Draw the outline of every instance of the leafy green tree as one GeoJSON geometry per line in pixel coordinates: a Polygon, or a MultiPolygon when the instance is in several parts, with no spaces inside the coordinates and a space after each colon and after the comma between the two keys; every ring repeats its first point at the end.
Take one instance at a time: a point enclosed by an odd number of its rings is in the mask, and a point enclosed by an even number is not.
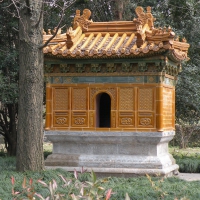
{"type": "Polygon", "coordinates": [[[181,1],[180,5],[178,2],[170,1],[171,12],[173,24],[177,31],[180,37],[185,36],[190,44],[189,54],[190,60],[186,63],[183,64],[183,70],[179,77],[179,80],[176,89],[176,118],[178,123],[186,123],[191,125],[199,123],[200,115],[200,85],[198,80],[200,79],[200,73],[198,68],[200,61],[200,57],[197,50],[197,45],[200,40],[200,34],[199,36],[200,29],[199,25],[200,21],[200,15],[199,11],[200,7],[200,2],[196,0],[186,1],[181,1]]]}
{"type": "Polygon", "coordinates": [[[0,125],[0,133],[3,137],[5,142],[5,146],[7,150],[7,154],[11,156],[16,156],[17,136],[17,131],[18,109],[18,71],[19,67],[18,62],[18,53],[17,49],[18,43],[18,31],[17,33],[18,25],[18,21],[16,17],[10,17],[10,13],[14,14],[14,10],[15,10],[14,6],[9,6],[12,2],[8,0],[9,1],[3,1],[0,5],[0,61],[1,59],[0,66],[0,125]]]}

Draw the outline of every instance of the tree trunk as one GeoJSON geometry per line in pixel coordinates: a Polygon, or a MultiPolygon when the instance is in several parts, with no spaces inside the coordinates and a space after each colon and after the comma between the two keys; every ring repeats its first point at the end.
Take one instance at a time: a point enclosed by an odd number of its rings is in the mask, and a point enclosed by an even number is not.
{"type": "Polygon", "coordinates": [[[17,137],[17,104],[13,103],[12,104],[8,104],[2,105],[1,109],[0,122],[1,131],[0,133],[4,138],[5,147],[7,151],[7,155],[10,156],[16,156],[17,137]]]}
{"type": "Polygon", "coordinates": [[[14,104],[11,104],[7,105],[8,111],[8,115],[10,120],[8,136],[8,142],[7,140],[8,145],[7,152],[8,156],[16,156],[17,144],[17,121],[16,117],[17,113],[17,105],[13,103],[14,104]]]}
{"type": "Polygon", "coordinates": [[[43,26],[42,9],[42,0],[21,0],[20,4],[19,37],[20,41],[19,48],[19,97],[18,124],[17,151],[17,162],[16,166],[18,171],[24,171],[28,170],[37,171],[43,170],[44,166],[43,147],[43,120],[42,116],[43,112],[43,108],[42,104],[43,100],[43,54],[42,49],[38,48],[42,45],[43,40],[42,33],[43,26]]]}
{"type": "Polygon", "coordinates": [[[114,3],[115,7],[114,5],[115,12],[113,13],[115,13],[114,18],[114,20],[119,21],[121,21],[123,18],[124,4],[124,2],[122,1],[115,0],[114,3]]]}

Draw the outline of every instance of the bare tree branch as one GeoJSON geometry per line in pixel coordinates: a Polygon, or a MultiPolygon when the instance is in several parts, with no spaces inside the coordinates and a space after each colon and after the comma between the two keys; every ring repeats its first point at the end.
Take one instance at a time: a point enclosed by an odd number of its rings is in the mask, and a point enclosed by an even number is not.
{"type": "Polygon", "coordinates": [[[20,31],[14,27],[12,27],[12,29],[18,32],[20,31]]]}
{"type": "MultiPolygon", "coordinates": [[[[0,131],[0,136],[1,134],[4,138],[5,137],[5,133],[1,130],[0,131]]],[[[0,1],[0,3],[1,3],[1,2],[0,1]]]]}
{"type": "Polygon", "coordinates": [[[2,128],[2,132],[4,132],[4,138],[6,136],[7,132],[7,130],[5,122],[3,118],[4,118],[2,113],[0,116],[0,127],[2,128]]]}
{"type": "Polygon", "coordinates": [[[13,4],[15,7],[18,14],[19,19],[20,17],[20,15],[19,10],[15,2],[15,0],[10,0],[14,3],[13,4]]]}
{"type": "Polygon", "coordinates": [[[56,30],[52,36],[41,46],[38,48],[41,49],[47,46],[50,41],[56,36],[59,29],[64,16],[63,14],[62,14],[59,22],[56,28],[56,30]]]}
{"type": "Polygon", "coordinates": [[[0,49],[1,52],[8,53],[7,51],[0,49]]]}
{"type": "Polygon", "coordinates": [[[74,2],[71,2],[71,4],[65,7],[66,6],[63,7],[57,6],[62,10],[61,15],[61,16],[55,31],[53,35],[42,45],[38,48],[41,49],[47,46],[50,41],[56,36],[61,24],[64,17],[65,10],[71,6],[77,1],[75,0],[72,1],[74,2]]]}

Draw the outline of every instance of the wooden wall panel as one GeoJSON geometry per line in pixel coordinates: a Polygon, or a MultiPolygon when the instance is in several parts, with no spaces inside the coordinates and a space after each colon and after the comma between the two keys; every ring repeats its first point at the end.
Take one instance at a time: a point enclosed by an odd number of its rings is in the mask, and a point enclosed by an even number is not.
{"type": "Polygon", "coordinates": [[[119,91],[119,110],[130,110],[128,111],[132,110],[133,112],[134,108],[134,89],[132,88],[120,88],[119,91]]]}
{"type": "Polygon", "coordinates": [[[88,113],[87,111],[83,111],[83,112],[78,111],[76,112],[72,112],[72,127],[87,127],[88,125],[88,113]]]}
{"type": "Polygon", "coordinates": [[[55,127],[68,127],[69,125],[69,112],[54,112],[53,125],[55,127]]]}
{"type": "Polygon", "coordinates": [[[53,127],[69,127],[69,89],[67,88],[59,88],[55,87],[54,89],[53,87],[53,127]]]}
{"type": "Polygon", "coordinates": [[[138,126],[140,128],[148,128],[152,127],[153,129],[155,120],[154,117],[155,119],[154,115],[155,117],[154,113],[149,113],[145,112],[147,113],[143,112],[139,112],[138,115],[138,120],[137,118],[138,122],[137,120],[138,126]]]}
{"type": "Polygon", "coordinates": [[[131,112],[124,112],[120,111],[119,114],[119,127],[126,127],[124,128],[128,127],[131,128],[129,127],[134,127],[135,125],[135,116],[133,111],[131,112]]]}
{"type": "Polygon", "coordinates": [[[111,98],[111,129],[126,130],[136,130],[152,130],[156,128],[160,131],[174,128],[175,102],[174,98],[175,94],[174,87],[168,87],[161,85],[145,85],[123,84],[114,85],[110,84],[100,84],[95,87],[92,85],[83,84],[79,86],[76,84],[68,86],[60,85],[47,86],[47,115],[46,130],[60,128],[71,128],[75,129],[86,128],[90,128],[90,130],[96,129],[96,119],[97,115],[96,110],[96,98],[98,94],[103,93],[109,94],[111,98]]]}
{"type": "Polygon", "coordinates": [[[68,88],[54,88],[54,111],[61,110],[68,110],[69,108],[69,103],[68,88]]]}
{"type": "Polygon", "coordinates": [[[111,128],[116,128],[116,111],[111,111],[111,128]]]}
{"type": "Polygon", "coordinates": [[[172,128],[173,126],[173,89],[169,88],[163,88],[163,124],[164,128],[172,128]]]}
{"type": "Polygon", "coordinates": [[[92,128],[94,127],[95,119],[95,111],[90,111],[89,114],[89,127],[92,128]]]}
{"type": "Polygon", "coordinates": [[[45,126],[45,130],[50,130],[52,126],[52,119],[53,111],[52,108],[53,110],[52,102],[53,104],[52,93],[52,88],[49,83],[48,85],[47,83],[46,88],[46,115],[45,126]]]}
{"type": "Polygon", "coordinates": [[[153,111],[154,107],[154,93],[153,88],[139,88],[138,91],[138,111],[153,111]]]}
{"type": "Polygon", "coordinates": [[[160,86],[156,87],[156,127],[158,131],[161,131],[165,130],[163,128],[163,86],[160,86]]]}
{"type": "Polygon", "coordinates": [[[131,128],[135,126],[135,112],[134,114],[135,106],[135,100],[134,88],[132,87],[120,87],[118,91],[119,102],[118,109],[119,107],[118,118],[118,126],[121,127],[127,128],[127,127],[131,128]]]}
{"type": "Polygon", "coordinates": [[[137,122],[137,127],[140,128],[151,128],[155,127],[155,99],[156,101],[155,94],[155,88],[151,88],[145,87],[147,88],[140,88],[142,87],[138,88],[138,105],[137,122]]]}
{"type": "Polygon", "coordinates": [[[87,110],[87,88],[73,88],[72,95],[72,110],[87,110]]]}

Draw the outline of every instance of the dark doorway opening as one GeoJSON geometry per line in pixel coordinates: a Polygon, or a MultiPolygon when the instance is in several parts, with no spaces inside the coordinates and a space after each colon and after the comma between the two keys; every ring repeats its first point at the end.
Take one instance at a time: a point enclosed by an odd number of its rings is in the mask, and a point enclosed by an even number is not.
{"type": "Polygon", "coordinates": [[[96,126],[99,127],[110,127],[111,122],[110,122],[111,120],[111,116],[110,118],[111,112],[111,100],[110,96],[106,93],[102,93],[98,95],[96,101],[96,126]]]}

